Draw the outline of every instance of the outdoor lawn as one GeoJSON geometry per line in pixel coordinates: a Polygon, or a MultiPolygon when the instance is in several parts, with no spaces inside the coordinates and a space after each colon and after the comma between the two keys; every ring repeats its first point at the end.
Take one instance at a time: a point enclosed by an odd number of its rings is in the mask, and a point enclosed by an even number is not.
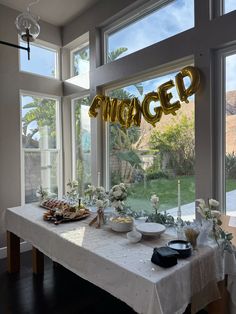
{"type": "MultiPolygon", "coordinates": [[[[195,181],[194,176],[182,176],[182,177],[170,179],[159,179],[148,181],[145,186],[144,182],[132,184],[132,185],[129,189],[129,194],[127,204],[129,206],[134,210],[140,211],[142,210],[151,212],[152,210],[150,201],[151,195],[156,194],[160,199],[160,209],[165,210],[177,207],[177,182],[179,178],[181,185],[181,203],[182,205],[194,202],[195,198],[195,181]]],[[[226,191],[228,192],[236,189],[236,179],[228,179],[226,183],[226,191]]]]}

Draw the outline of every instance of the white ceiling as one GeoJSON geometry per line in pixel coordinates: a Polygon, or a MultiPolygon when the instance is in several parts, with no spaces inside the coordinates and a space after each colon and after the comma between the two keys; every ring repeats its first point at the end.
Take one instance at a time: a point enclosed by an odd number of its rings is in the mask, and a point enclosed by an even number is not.
{"type": "MultiPolygon", "coordinates": [[[[57,26],[63,26],[74,18],[82,13],[99,1],[100,0],[41,0],[36,4],[31,7],[31,12],[41,17],[40,19],[50,23],[57,26]]],[[[34,0],[0,0],[0,4],[2,4],[11,8],[21,11],[21,12],[26,11],[27,5],[34,0]]]]}

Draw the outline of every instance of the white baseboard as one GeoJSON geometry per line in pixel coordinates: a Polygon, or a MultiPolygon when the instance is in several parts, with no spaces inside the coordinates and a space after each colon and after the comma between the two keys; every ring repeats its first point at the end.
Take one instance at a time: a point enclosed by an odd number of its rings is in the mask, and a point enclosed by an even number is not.
{"type": "MultiPolygon", "coordinates": [[[[24,252],[28,251],[32,249],[32,245],[30,243],[26,242],[21,242],[20,245],[20,249],[21,253],[24,252]]],[[[0,259],[6,258],[7,256],[7,247],[2,247],[4,248],[0,248],[0,259]]]]}

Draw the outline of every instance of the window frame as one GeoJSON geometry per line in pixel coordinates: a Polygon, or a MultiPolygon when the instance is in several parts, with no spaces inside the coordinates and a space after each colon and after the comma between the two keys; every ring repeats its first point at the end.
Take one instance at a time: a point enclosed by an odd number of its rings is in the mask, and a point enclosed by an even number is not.
{"type": "MultiPolygon", "coordinates": [[[[54,77],[45,75],[39,74],[32,72],[26,71],[21,69],[21,61],[20,54],[23,53],[19,48],[18,55],[19,73],[25,73],[36,76],[49,79],[58,80],[60,79],[61,71],[60,62],[61,58],[60,47],[57,46],[53,44],[37,39],[35,42],[30,42],[30,46],[33,46],[41,48],[47,50],[52,51],[56,53],[55,62],[55,75],[54,77]]],[[[19,35],[18,38],[18,44],[21,45],[21,39],[19,35]]]]}
{"type": "Polygon", "coordinates": [[[22,141],[22,96],[38,97],[55,100],[56,102],[56,133],[59,134],[57,141],[57,147],[52,149],[47,149],[47,151],[52,152],[58,152],[58,174],[57,172],[58,180],[58,198],[62,198],[63,184],[63,161],[62,154],[63,148],[62,150],[63,145],[62,138],[62,125],[61,102],[61,97],[58,96],[45,94],[34,92],[23,90],[19,90],[20,106],[20,150],[21,150],[20,154],[21,164],[21,205],[25,205],[25,157],[25,152],[31,152],[36,153],[42,150],[39,148],[24,148],[22,141]]]}

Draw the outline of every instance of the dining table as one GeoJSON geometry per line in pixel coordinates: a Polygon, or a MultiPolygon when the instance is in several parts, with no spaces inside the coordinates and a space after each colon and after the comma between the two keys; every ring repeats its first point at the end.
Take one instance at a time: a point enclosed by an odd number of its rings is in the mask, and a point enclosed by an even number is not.
{"type": "Polygon", "coordinates": [[[44,255],[86,280],[103,289],[127,304],[136,312],[142,314],[182,314],[190,303],[192,314],[208,306],[208,313],[217,314],[235,313],[236,287],[235,283],[236,279],[235,255],[223,252],[215,242],[210,239],[208,244],[193,250],[190,257],[178,260],[177,265],[169,268],[163,268],[151,262],[151,258],[154,248],[166,246],[169,241],[176,239],[176,231],[168,227],[159,237],[143,237],[139,243],[130,243],[127,239],[126,234],[114,232],[107,223],[100,228],[89,226],[89,222],[94,218],[95,212],[86,219],[68,223],[55,224],[43,219],[44,209],[36,204],[27,204],[22,206],[7,209],[5,215],[7,235],[8,271],[12,273],[20,271],[20,238],[32,244],[33,260],[33,272],[37,274],[43,272],[43,259],[44,255]]]}

